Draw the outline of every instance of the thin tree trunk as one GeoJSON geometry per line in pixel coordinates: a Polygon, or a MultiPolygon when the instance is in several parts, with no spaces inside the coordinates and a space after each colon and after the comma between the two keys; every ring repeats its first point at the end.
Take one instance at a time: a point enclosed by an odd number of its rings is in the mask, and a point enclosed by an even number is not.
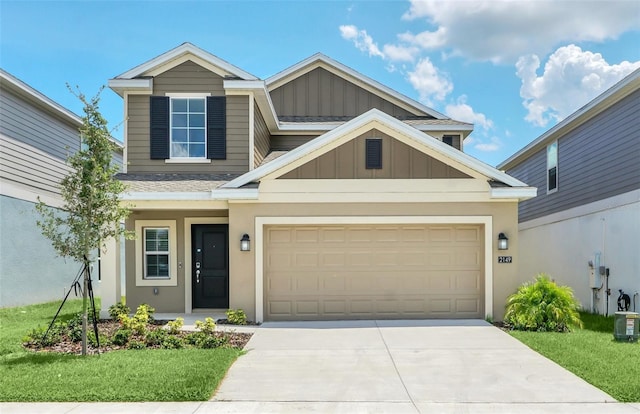
{"type": "Polygon", "coordinates": [[[82,355],[87,355],[87,345],[88,311],[88,290],[89,264],[85,261],[84,273],[83,294],[83,304],[82,327],[82,355]]]}

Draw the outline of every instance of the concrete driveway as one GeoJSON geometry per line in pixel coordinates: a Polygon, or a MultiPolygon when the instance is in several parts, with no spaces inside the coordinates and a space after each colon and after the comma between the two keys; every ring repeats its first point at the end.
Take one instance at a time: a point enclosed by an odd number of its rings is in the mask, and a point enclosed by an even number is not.
{"type": "MultiPolygon", "coordinates": [[[[212,401],[233,403],[233,412],[249,411],[378,412],[459,412],[460,407],[473,407],[473,412],[512,412],[527,408],[526,412],[552,411],[573,412],[609,412],[614,408],[638,414],[637,409],[628,405],[616,404],[613,398],[525,346],[502,331],[481,320],[360,321],[285,323],[265,323],[257,330],[246,348],[249,352],[233,365],[212,401]]],[[[226,404],[216,404],[220,410],[226,404]]]]}

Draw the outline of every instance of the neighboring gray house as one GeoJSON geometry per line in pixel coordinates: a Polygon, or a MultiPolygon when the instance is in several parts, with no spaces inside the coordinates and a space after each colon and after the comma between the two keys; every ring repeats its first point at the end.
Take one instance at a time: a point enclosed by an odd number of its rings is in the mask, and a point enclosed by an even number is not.
{"type": "Polygon", "coordinates": [[[538,197],[519,203],[520,272],[532,277],[539,272],[549,273],[557,281],[572,287],[585,308],[602,314],[616,312],[619,288],[631,297],[631,310],[640,308],[640,172],[640,69],[638,69],[499,165],[499,169],[540,189],[538,197]],[[605,274],[609,269],[608,286],[605,274]],[[605,295],[609,287],[610,296],[605,295]]]}
{"type": "MultiPolygon", "coordinates": [[[[37,303],[63,298],[79,269],[79,264],[69,259],[58,258],[48,239],[43,236],[36,224],[38,214],[34,208],[39,198],[52,207],[60,207],[62,203],[59,191],[59,182],[69,171],[65,159],[80,148],[78,128],[82,123],[81,118],[0,68],[0,307],[37,303]]],[[[122,147],[114,156],[114,162],[122,164],[122,147]]]]}

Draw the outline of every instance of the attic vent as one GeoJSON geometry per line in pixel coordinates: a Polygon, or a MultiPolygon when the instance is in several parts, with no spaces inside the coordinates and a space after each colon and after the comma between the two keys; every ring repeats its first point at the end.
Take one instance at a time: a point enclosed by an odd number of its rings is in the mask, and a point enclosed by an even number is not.
{"type": "Polygon", "coordinates": [[[366,139],[366,169],[382,169],[382,139],[366,139]]]}

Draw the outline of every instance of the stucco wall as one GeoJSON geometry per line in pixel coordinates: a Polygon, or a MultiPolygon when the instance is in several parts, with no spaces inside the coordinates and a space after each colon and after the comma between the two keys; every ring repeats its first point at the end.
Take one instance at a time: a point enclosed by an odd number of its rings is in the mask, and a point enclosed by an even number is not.
{"type": "MultiPolygon", "coordinates": [[[[68,291],[81,266],[72,260],[56,257],[56,251],[50,246],[50,241],[43,236],[40,229],[35,223],[39,215],[35,210],[35,204],[14,198],[0,195],[0,261],[0,307],[7,307],[39,303],[56,300],[61,300],[68,291]]],[[[95,283],[94,289],[100,287],[95,283]]]]}

